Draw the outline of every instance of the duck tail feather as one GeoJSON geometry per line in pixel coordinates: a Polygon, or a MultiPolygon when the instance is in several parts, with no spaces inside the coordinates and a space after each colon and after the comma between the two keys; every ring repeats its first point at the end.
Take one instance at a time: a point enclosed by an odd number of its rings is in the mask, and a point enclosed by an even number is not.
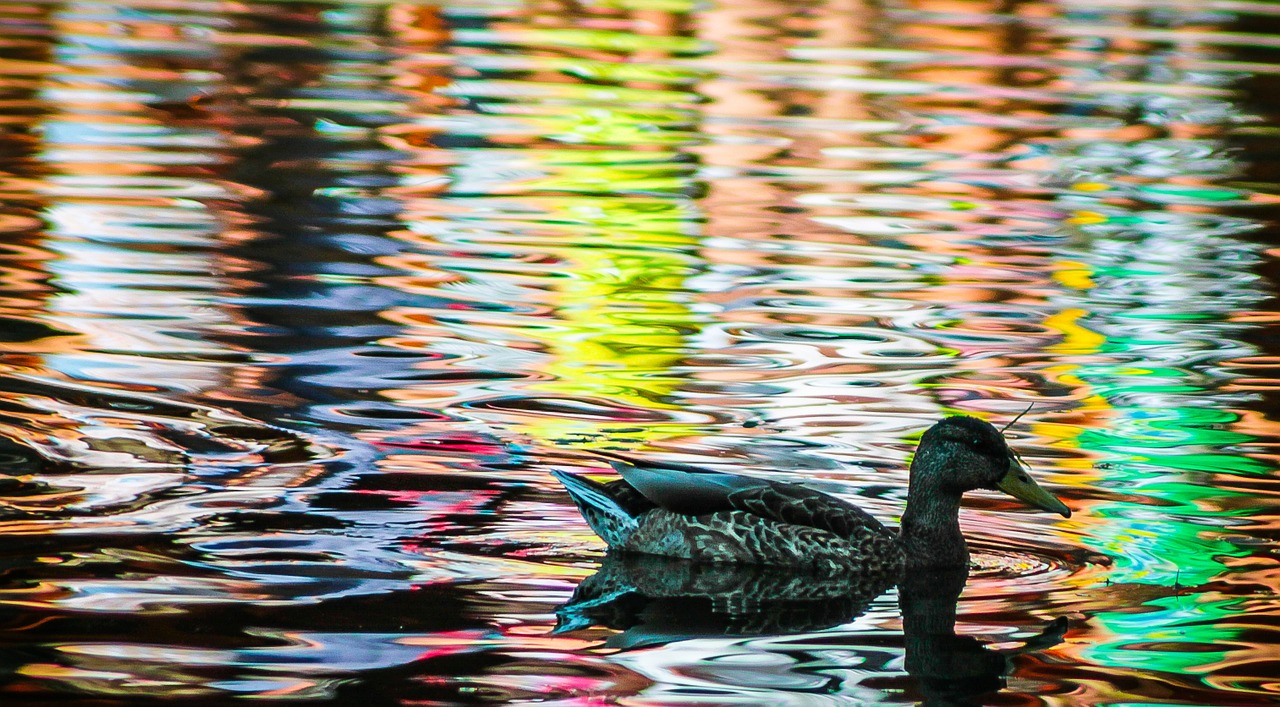
{"type": "Polygon", "coordinates": [[[549,472],[563,484],[592,530],[611,547],[618,547],[624,544],[638,526],[637,518],[610,494],[610,489],[603,484],[558,470],[549,472]]]}

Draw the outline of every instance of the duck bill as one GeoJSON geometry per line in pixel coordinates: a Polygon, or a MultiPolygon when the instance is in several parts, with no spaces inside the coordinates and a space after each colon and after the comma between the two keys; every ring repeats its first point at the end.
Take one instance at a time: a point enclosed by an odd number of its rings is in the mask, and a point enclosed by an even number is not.
{"type": "Polygon", "coordinates": [[[1063,502],[1039,486],[1016,458],[1011,458],[1009,470],[996,485],[999,489],[1035,508],[1059,514],[1066,518],[1071,517],[1071,511],[1063,502]]]}

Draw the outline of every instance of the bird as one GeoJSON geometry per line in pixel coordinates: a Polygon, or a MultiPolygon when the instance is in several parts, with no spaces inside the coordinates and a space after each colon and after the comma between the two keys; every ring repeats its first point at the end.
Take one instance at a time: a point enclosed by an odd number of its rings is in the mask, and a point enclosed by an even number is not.
{"type": "Polygon", "coordinates": [[[907,502],[896,532],[850,502],[796,483],[775,481],[674,463],[650,461],[611,451],[597,451],[622,477],[606,484],[559,470],[550,472],[562,483],[590,527],[615,552],[649,554],[706,563],[776,566],[819,572],[897,572],[915,569],[969,567],[969,552],[958,521],[961,494],[972,489],[999,489],[1035,508],[1069,517],[1072,513],[1064,503],[1038,485],[1000,431],[985,421],[961,414],[944,418],[924,432],[910,466],[907,502]]]}

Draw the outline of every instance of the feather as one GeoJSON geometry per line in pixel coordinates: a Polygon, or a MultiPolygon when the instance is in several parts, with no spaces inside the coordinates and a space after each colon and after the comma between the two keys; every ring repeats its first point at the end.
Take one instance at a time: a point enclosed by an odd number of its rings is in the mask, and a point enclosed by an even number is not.
{"type": "Polygon", "coordinates": [[[626,501],[620,501],[610,491],[610,487],[586,478],[575,476],[558,470],[554,470],[550,473],[562,483],[594,532],[611,546],[622,545],[635,532],[638,526],[636,515],[623,505],[626,501]]]}
{"type": "Polygon", "coordinates": [[[624,480],[650,501],[658,506],[677,513],[699,515],[735,508],[729,497],[736,492],[769,485],[770,482],[749,477],[715,472],[688,465],[642,461],[614,453],[602,453],[624,480]]]}
{"type": "Polygon", "coordinates": [[[978,419],[955,415],[939,422],[924,434],[911,466],[908,500],[899,532],[894,533],[865,511],[839,498],[796,484],[706,470],[682,464],[643,460],[612,452],[599,452],[623,478],[606,485],[553,471],[569,491],[591,526],[615,551],[688,559],[698,563],[755,565],[798,568],[820,572],[885,572],[900,568],[912,569],[967,566],[969,554],[957,521],[961,494],[966,490],[997,487],[1041,509],[1068,514],[1066,506],[1033,483],[1022,470],[1013,481],[1009,479],[1015,454],[995,427],[978,419]]]}

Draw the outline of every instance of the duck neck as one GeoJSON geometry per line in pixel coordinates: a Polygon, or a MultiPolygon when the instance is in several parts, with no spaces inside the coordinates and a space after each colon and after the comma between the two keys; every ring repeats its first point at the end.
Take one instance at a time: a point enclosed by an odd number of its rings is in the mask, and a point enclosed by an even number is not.
{"type": "Polygon", "coordinates": [[[940,489],[920,489],[914,477],[910,486],[907,505],[902,516],[899,537],[904,553],[907,567],[968,567],[969,555],[965,541],[961,532],[958,519],[960,496],[940,489]]]}

